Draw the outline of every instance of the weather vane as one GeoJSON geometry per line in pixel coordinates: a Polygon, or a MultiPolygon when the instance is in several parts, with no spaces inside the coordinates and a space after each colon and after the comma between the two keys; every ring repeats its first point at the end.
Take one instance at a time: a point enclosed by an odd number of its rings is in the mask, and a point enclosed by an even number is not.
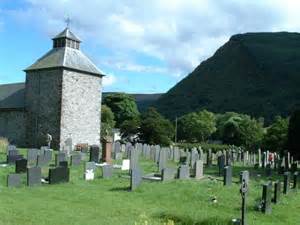
{"type": "Polygon", "coordinates": [[[67,28],[69,28],[71,21],[71,20],[69,16],[67,16],[65,20],[65,22],[67,26],[67,28]]]}

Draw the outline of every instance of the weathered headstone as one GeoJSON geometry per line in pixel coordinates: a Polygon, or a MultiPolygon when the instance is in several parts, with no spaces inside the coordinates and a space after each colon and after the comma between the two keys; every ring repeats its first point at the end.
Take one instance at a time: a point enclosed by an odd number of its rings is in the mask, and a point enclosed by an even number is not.
{"type": "Polygon", "coordinates": [[[27,160],[25,159],[21,159],[16,161],[15,173],[26,173],[27,171],[27,160]]]}
{"type": "Polygon", "coordinates": [[[10,187],[20,187],[21,185],[21,175],[19,174],[9,174],[7,177],[7,186],[10,187]]]}
{"type": "Polygon", "coordinates": [[[29,164],[36,164],[38,155],[38,151],[40,150],[37,149],[28,149],[27,154],[27,159],[29,164]]]}
{"type": "Polygon", "coordinates": [[[164,168],[166,168],[167,158],[166,153],[167,155],[166,148],[162,148],[160,151],[159,157],[159,161],[158,166],[159,173],[161,173],[164,168]]]}
{"type": "Polygon", "coordinates": [[[268,184],[264,184],[263,186],[262,203],[262,212],[266,214],[270,214],[272,210],[271,206],[272,194],[272,184],[270,181],[268,184]]]}
{"type": "Polygon", "coordinates": [[[130,190],[133,191],[137,189],[137,187],[141,184],[142,180],[142,172],[141,170],[138,166],[131,170],[130,176],[131,174],[130,179],[130,190]]]}
{"type": "Polygon", "coordinates": [[[81,154],[75,154],[71,155],[71,166],[79,166],[81,162],[81,154]]]}
{"type": "Polygon", "coordinates": [[[27,169],[27,185],[30,186],[36,186],[41,185],[41,168],[39,167],[32,167],[27,169]]]}
{"type": "Polygon", "coordinates": [[[104,178],[108,178],[112,177],[113,171],[113,166],[111,165],[104,165],[102,168],[102,177],[104,178]]]}
{"type": "Polygon", "coordinates": [[[136,168],[137,166],[138,168],[138,164],[139,156],[138,150],[133,147],[132,146],[129,150],[130,158],[130,169],[132,169],[132,170],[136,168]]]}
{"type": "Polygon", "coordinates": [[[230,186],[232,183],[232,168],[231,166],[227,166],[225,167],[224,168],[224,178],[223,182],[224,186],[230,186]]]}
{"type": "Polygon", "coordinates": [[[198,160],[196,161],[195,172],[195,179],[199,179],[203,178],[203,162],[202,160],[198,160]]]}
{"type": "Polygon", "coordinates": [[[94,180],[94,176],[95,176],[94,172],[96,168],[95,162],[86,162],[85,165],[84,179],[87,180],[94,180]]]}
{"type": "Polygon", "coordinates": [[[175,170],[177,169],[169,168],[164,168],[162,171],[162,181],[170,181],[175,179],[177,171],[175,170]]]}
{"type": "Polygon", "coordinates": [[[124,160],[122,160],[122,165],[121,170],[123,171],[131,169],[130,168],[130,160],[126,159],[124,160]]]}
{"type": "Polygon", "coordinates": [[[188,165],[181,165],[178,170],[178,178],[182,180],[183,179],[189,179],[190,177],[190,169],[188,165]]]}

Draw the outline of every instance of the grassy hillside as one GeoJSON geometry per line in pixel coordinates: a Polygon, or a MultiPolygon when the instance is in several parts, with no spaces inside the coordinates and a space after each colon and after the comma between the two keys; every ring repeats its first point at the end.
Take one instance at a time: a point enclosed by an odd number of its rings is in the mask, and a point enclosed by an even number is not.
{"type": "Polygon", "coordinates": [[[156,103],[159,111],[170,118],[184,114],[195,110],[206,109],[220,113],[228,111],[234,111],[249,114],[256,117],[264,117],[268,122],[276,115],[288,115],[295,105],[300,104],[300,33],[293,33],[282,32],[278,33],[251,33],[235,35],[210,58],[202,63],[190,74],[160,98],[156,103]]]}

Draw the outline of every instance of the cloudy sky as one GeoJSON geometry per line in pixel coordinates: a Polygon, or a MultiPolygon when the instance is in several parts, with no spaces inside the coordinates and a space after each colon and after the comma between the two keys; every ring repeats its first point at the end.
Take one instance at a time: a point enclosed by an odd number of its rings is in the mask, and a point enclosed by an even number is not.
{"type": "Polygon", "coordinates": [[[238,33],[266,31],[270,32],[281,31],[300,32],[300,1],[296,0],[150,0],[122,0],[118,1],[104,0],[0,0],[0,83],[24,82],[25,78],[23,70],[51,48],[51,38],[64,29],[66,25],[65,20],[69,16],[72,21],[70,26],[72,31],[83,40],[81,48],[106,75],[104,82],[104,91],[121,91],[133,93],[150,93],[165,92],[190,73],[202,61],[209,57],[234,34],[238,33]]]}

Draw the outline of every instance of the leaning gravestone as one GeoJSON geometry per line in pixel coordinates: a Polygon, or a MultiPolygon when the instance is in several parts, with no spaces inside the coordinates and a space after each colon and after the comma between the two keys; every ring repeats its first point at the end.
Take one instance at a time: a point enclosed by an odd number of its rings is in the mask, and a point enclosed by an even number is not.
{"type": "Polygon", "coordinates": [[[10,187],[20,187],[21,185],[21,175],[19,174],[9,174],[7,177],[7,186],[10,187]]]}
{"type": "Polygon", "coordinates": [[[104,165],[102,168],[102,177],[104,178],[108,178],[112,177],[113,171],[113,166],[111,165],[104,165]]]}
{"type": "Polygon", "coordinates": [[[266,214],[270,214],[272,210],[271,206],[272,194],[272,184],[270,181],[268,184],[264,184],[263,186],[262,203],[262,212],[266,214]]]}
{"type": "Polygon", "coordinates": [[[272,201],[273,203],[277,204],[279,202],[281,195],[281,183],[280,181],[276,181],[274,184],[274,195],[272,201]]]}
{"type": "Polygon", "coordinates": [[[177,171],[175,170],[177,169],[169,168],[164,168],[162,171],[162,181],[170,181],[175,179],[177,171]]]}
{"type": "Polygon", "coordinates": [[[231,166],[227,166],[225,167],[224,168],[224,180],[223,182],[224,186],[231,186],[232,182],[232,168],[231,166]]]}
{"type": "Polygon", "coordinates": [[[31,167],[33,168],[28,168],[27,171],[27,185],[30,186],[36,186],[41,185],[41,168],[39,167],[31,167]]]}
{"type": "Polygon", "coordinates": [[[81,154],[75,154],[71,155],[71,166],[79,166],[81,162],[81,154]]]}
{"type": "Polygon", "coordinates": [[[55,167],[57,168],[53,168],[49,169],[49,184],[55,184],[60,183],[69,182],[69,177],[70,169],[67,167],[55,167]]]}
{"type": "Polygon", "coordinates": [[[178,178],[182,180],[185,179],[189,179],[190,177],[190,169],[188,165],[181,165],[178,170],[178,178]]]}
{"type": "Polygon", "coordinates": [[[195,166],[195,179],[199,179],[203,178],[203,161],[201,160],[197,160],[195,166]]]}
{"type": "Polygon", "coordinates": [[[26,173],[27,171],[27,160],[25,159],[21,159],[16,161],[15,173],[26,173]]]}
{"type": "Polygon", "coordinates": [[[139,185],[141,184],[142,180],[142,172],[140,168],[139,167],[135,167],[135,168],[131,170],[130,177],[130,190],[132,191],[136,190],[139,185]]]}

